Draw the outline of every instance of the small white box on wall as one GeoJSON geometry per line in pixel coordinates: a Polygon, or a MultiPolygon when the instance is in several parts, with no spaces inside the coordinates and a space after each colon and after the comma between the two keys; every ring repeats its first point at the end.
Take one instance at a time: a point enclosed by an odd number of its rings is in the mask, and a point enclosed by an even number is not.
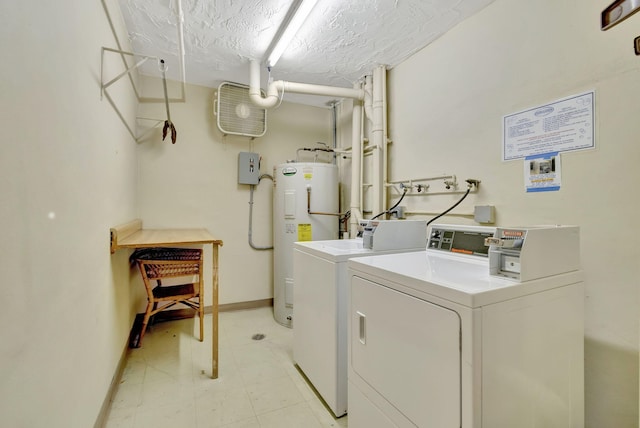
{"type": "Polygon", "coordinates": [[[474,219],[477,223],[486,224],[491,224],[495,223],[495,207],[490,205],[484,206],[474,206],[474,219]]]}

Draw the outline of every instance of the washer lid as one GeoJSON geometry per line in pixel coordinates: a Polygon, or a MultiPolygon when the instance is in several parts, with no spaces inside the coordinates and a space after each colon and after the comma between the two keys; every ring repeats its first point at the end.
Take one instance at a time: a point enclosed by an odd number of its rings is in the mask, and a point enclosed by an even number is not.
{"type": "Polygon", "coordinates": [[[386,254],[413,251],[423,251],[424,247],[411,248],[399,250],[389,250],[379,251],[363,247],[363,241],[361,237],[355,239],[333,240],[295,242],[293,247],[297,250],[314,255],[333,262],[342,262],[352,258],[370,256],[380,254],[386,254]]]}
{"type": "Polygon", "coordinates": [[[473,308],[579,282],[583,280],[583,271],[576,271],[525,282],[518,282],[511,279],[495,277],[489,274],[488,259],[459,256],[451,254],[437,254],[427,251],[365,257],[349,260],[349,267],[356,276],[362,275],[374,280],[371,276],[376,277],[388,287],[404,292],[419,298],[426,299],[431,295],[473,308]]]}

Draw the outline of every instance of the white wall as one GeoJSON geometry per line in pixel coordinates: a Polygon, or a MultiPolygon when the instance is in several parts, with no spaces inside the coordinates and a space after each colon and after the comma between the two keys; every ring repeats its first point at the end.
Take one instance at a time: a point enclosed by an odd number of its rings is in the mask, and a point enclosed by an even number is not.
{"type": "MultiPolygon", "coordinates": [[[[178,143],[160,142],[159,131],[142,144],[135,144],[107,101],[100,99],[100,46],[115,46],[101,3],[64,0],[53,3],[3,2],[0,7],[0,47],[3,53],[0,83],[2,143],[0,147],[0,219],[4,229],[0,246],[0,297],[5,304],[0,319],[3,326],[0,347],[0,413],[6,426],[88,427],[94,424],[126,341],[140,295],[129,283],[128,252],[108,253],[108,228],[140,216],[147,226],[206,227],[226,242],[221,251],[221,304],[271,297],[271,253],[251,250],[247,243],[248,187],[236,183],[237,152],[254,151],[263,154],[262,172],[271,173],[272,166],[293,157],[296,148],[318,141],[330,142],[330,111],[287,104],[269,114],[269,134],[255,142],[220,135],[210,115],[213,90],[188,86],[188,103],[172,105],[172,117],[178,129],[178,143]]],[[[500,0],[390,72],[391,178],[446,172],[482,180],[481,190],[459,208],[467,212],[474,204],[496,204],[499,224],[574,223],[582,227],[582,258],[587,278],[586,419],[588,427],[632,427],[638,424],[638,251],[632,233],[638,229],[632,218],[640,202],[633,186],[638,182],[640,77],[638,59],[631,50],[639,16],[603,33],[599,29],[599,14],[605,2],[500,0]],[[521,162],[500,163],[501,116],[590,89],[596,89],[596,150],[563,155],[563,188],[558,193],[524,194],[521,162]]],[[[260,246],[269,242],[270,186],[264,182],[256,193],[254,242],[260,246]]],[[[117,85],[112,91],[127,117],[133,117],[136,103],[125,87],[117,85]]],[[[419,209],[433,210],[446,208],[454,198],[409,199],[419,209]]],[[[155,109],[162,116],[163,107],[146,105],[140,110],[155,109]]],[[[119,63],[109,58],[108,70],[115,71],[119,63]]]]}
{"type": "MultiPolygon", "coordinates": [[[[109,228],[135,217],[135,145],[107,101],[100,99],[100,47],[114,47],[114,40],[100,1],[61,1],[52,2],[3,2],[0,6],[0,50],[3,56],[0,71],[0,124],[3,140],[0,144],[0,223],[3,229],[0,244],[0,300],[4,303],[0,315],[0,386],[2,425],[16,427],[91,427],[95,422],[125,346],[134,314],[132,308],[136,294],[130,288],[126,253],[109,255],[109,228]]],[[[125,114],[134,115],[135,101],[124,87],[114,87],[112,92],[125,114]]],[[[108,70],[114,70],[120,61],[107,62],[108,70]]]]}
{"type": "MultiPolygon", "coordinates": [[[[211,116],[213,89],[188,86],[187,103],[172,105],[172,118],[178,130],[178,143],[162,142],[159,128],[140,144],[134,141],[106,99],[100,100],[100,47],[117,47],[101,3],[65,1],[53,5],[3,2],[0,15],[0,42],[4,56],[0,82],[4,144],[0,144],[0,218],[4,233],[0,245],[0,296],[5,303],[0,319],[3,326],[0,357],[2,379],[0,413],[6,426],[89,427],[95,423],[128,338],[135,314],[145,302],[137,271],[128,269],[128,250],[109,254],[109,228],[138,217],[149,227],[205,227],[225,242],[220,254],[220,304],[272,298],[272,251],[255,251],[247,244],[249,187],[237,184],[237,153],[250,150],[262,154],[262,172],[271,174],[274,165],[295,158],[296,149],[321,141],[331,143],[330,110],[283,103],[280,108],[269,112],[267,136],[256,140],[230,136],[222,137],[211,116]]],[[[266,178],[254,194],[254,245],[271,244],[271,181],[266,178]]],[[[134,115],[165,117],[163,104],[145,104],[138,108],[126,77],[108,90],[132,128],[134,115]]],[[[105,80],[111,79],[124,68],[118,55],[106,54],[105,80]]],[[[106,0],[121,42],[126,41],[116,1],[106,0]]],[[[160,81],[142,79],[156,91],[160,81]]]]}
{"type": "MultiPolygon", "coordinates": [[[[177,129],[177,142],[173,146],[168,136],[163,143],[160,129],[155,130],[138,146],[139,162],[138,195],[140,215],[146,227],[204,227],[225,243],[220,251],[220,278],[219,303],[224,304],[272,298],[272,251],[256,251],[248,245],[249,185],[237,184],[238,152],[256,152],[262,156],[261,173],[272,175],[274,166],[296,157],[296,149],[303,147],[314,147],[319,140],[331,145],[331,111],[326,108],[311,107],[283,102],[279,108],[267,112],[267,132],[265,136],[252,140],[246,137],[223,135],[216,126],[212,105],[215,89],[187,85],[187,103],[172,103],[170,107],[171,118],[177,129]]],[[[253,243],[257,246],[272,245],[272,181],[264,178],[254,193],[253,224],[253,243]]],[[[140,104],[140,116],[165,118],[165,104],[140,104]]],[[[162,94],[162,83],[159,79],[145,78],[145,94],[162,94]]],[[[210,294],[204,298],[206,304],[211,305],[210,294]]],[[[174,86],[170,86],[170,94],[178,94],[174,86]]]]}
{"type": "MultiPolygon", "coordinates": [[[[635,235],[638,229],[635,214],[640,205],[636,187],[640,179],[639,161],[640,61],[632,52],[640,16],[635,16],[605,33],[599,30],[600,11],[610,2],[498,0],[491,5],[397,67],[389,72],[390,152],[390,179],[447,173],[456,174],[460,180],[475,178],[482,180],[479,193],[468,198],[456,211],[471,212],[474,205],[496,205],[498,225],[557,224],[580,224],[582,262],[586,275],[585,401],[587,427],[638,427],[638,285],[640,253],[635,235]],[[501,162],[501,121],[503,116],[593,89],[596,94],[596,149],[562,155],[562,189],[557,192],[527,194],[524,190],[522,161],[501,162]]],[[[434,211],[447,209],[458,197],[435,196],[407,198],[407,205],[415,209],[434,211]]],[[[466,222],[458,217],[444,217],[441,222],[466,222]]]]}
{"type": "MultiPolygon", "coordinates": [[[[25,2],[3,2],[0,11],[0,46],[4,55],[0,81],[1,121],[4,143],[0,144],[0,219],[4,229],[0,243],[0,297],[5,304],[0,319],[3,326],[0,348],[1,397],[0,408],[4,426],[90,427],[95,423],[126,344],[136,311],[144,304],[144,295],[136,270],[128,270],[128,250],[109,254],[109,228],[140,216],[148,227],[206,227],[226,243],[221,251],[220,304],[271,298],[271,251],[258,252],[249,248],[247,237],[249,187],[236,184],[237,152],[256,151],[263,155],[262,172],[271,173],[273,165],[295,157],[296,148],[330,139],[330,111],[287,104],[270,114],[268,135],[256,141],[220,135],[211,116],[212,89],[189,86],[188,103],[172,105],[172,118],[178,129],[178,144],[160,141],[159,131],[137,145],[106,99],[100,99],[101,47],[117,47],[101,3],[64,0],[51,5],[25,2]]],[[[254,244],[271,244],[271,181],[265,180],[255,194],[254,244]]],[[[108,89],[131,126],[138,107],[126,77],[108,89]]],[[[121,42],[127,41],[116,0],[106,0],[121,42]]],[[[124,69],[118,55],[106,54],[105,81],[124,69]]],[[[143,113],[155,108],[164,117],[163,105],[147,105],[139,110],[143,113]]]]}

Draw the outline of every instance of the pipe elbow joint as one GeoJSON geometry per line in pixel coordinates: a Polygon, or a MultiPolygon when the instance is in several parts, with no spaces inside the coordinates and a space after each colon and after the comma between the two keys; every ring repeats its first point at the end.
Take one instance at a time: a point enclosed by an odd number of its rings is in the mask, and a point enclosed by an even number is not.
{"type": "Polygon", "coordinates": [[[265,108],[269,108],[275,106],[278,101],[278,97],[268,96],[264,99],[258,89],[258,93],[253,93],[250,89],[249,96],[251,101],[257,106],[265,108]]]}

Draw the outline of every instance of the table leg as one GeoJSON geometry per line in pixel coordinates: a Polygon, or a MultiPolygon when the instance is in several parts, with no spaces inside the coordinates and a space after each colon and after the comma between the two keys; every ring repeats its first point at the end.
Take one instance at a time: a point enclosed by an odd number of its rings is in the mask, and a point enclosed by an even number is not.
{"type": "Polygon", "coordinates": [[[212,266],[213,273],[212,284],[212,379],[218,379],[218,251],[219,247],[215,242],[212,246],[213,261],[212,266]]]}

